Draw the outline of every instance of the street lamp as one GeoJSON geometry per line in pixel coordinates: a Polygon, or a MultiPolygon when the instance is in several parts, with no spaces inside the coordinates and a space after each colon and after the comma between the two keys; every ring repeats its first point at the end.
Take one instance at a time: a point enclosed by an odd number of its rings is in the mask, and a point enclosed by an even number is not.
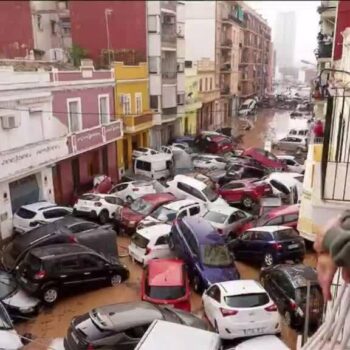
{"type": "Polygon", "coordinates": [[[112,14],[113,10],[108,8],[105,9],[105,13],[106,31],[107,41],[108,57],[108,61],[109,67],[111,62],[110,51],[110,40],[109,27],[108,16],[110,16],[112,14]]]}

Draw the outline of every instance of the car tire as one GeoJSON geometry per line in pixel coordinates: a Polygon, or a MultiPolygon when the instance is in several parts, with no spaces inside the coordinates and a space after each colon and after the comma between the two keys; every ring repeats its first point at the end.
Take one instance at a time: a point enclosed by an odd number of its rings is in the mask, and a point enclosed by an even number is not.
{"type": "Polygon", "coordinates": [[[254,200],[250,197],[249,196],[245,196],[244,198],[243,196],[241,203],[242,201],[242,205],[246,208],[250,208],[248,209],[252,208],[253,204],[254,204],[254,200]]]}
{"type": "Polygon", "coordinates": [[[131,204],[134,200],[133,199],[131,196],[127,196],[126,199],[127,203],[131,204]]]}
{"type": "Polygon", "coordinates": [[[110,278],[110,282],[111,286],[113,286],[114,287],[119,285],[120,283],[121,285],[122,280],[122,276],[117,274],[113,274],[110,278]]]}
{"type": "Polygon", "coordinates": [[[266,253],[264,256],[263,263],[264,261],[264,266],[268,266],[268,267],[273,265],[274,263],[274,258],[272,254],[270,253],[266,253]]]}
{"type": "Polygon", "coordinates": [[[202,292],[202,288],[201,281],[198,275],[195,275],[192,281],[193,288],[196,293],[199,294],[202,292]]]}
{"type": "Polygon", "coordinates": [[[49,287],[45,287],[42,292],[42,298],[43,302],[47,305],[53,305],[57,300],[59,295],[58,288],[55,286],[47,286],[49,287]]]}
{"type": "Polygon", "coordinates": [[[99,215],[99,220],[101,224],[106,224],[108,222],[109,218],[109,214],[107,210],[102,210],[99,215]]]}
{"type": "Polygon", "coordinates": [[[169,247],[170,250],[173,251],[175,250],[175,246],[173,238],[170,236],[169,239],[168,243],[169,247]]]}

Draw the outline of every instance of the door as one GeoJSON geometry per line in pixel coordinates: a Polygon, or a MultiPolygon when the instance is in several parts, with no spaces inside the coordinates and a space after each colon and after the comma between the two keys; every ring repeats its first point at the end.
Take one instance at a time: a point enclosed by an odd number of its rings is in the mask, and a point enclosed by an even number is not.
{"type": "Polygon", "coordinates": [[[82,279],[84,283],[93,285],[97,282],[105,281],[110,275],[106,267],[106,262],[97,256],[92,254],[81,254],[79,258],[81,269],[82,279]]]}
{"type": "Polygon", "coordinates": [[[220,290],[218,286],[215,285],[211,287],[203,294],[203,304],[205,311],[207,317],[212,326],[215,326],[215,319],[217,319],[217,312],[220,310],[221,294],[220,290]]]}
{"type": "Polygon", "coordinates": [[[251,254],[255,254],[254,255],[259,262],[263,261],[263,259],[266,253],[270,252],[270,246],[269,242],[272,241],[273,238],[269,232],[255,231],[254,237],[251,243],[251,254]]]}
{"type": "Polygon", "coordinates": [[[105,199],[105,207],[108,211],[109,213],[109,217],[112,218],[112,215],[123,208],[124,202],[120,198],[113,196],[107,196],[103,199],[105,199]]]}

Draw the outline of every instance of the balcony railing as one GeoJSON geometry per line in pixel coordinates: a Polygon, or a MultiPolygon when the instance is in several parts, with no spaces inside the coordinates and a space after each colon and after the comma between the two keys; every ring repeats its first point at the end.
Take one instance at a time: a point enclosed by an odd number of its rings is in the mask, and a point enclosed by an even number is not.
{"type": "Polygon", "coordinates": [[[232,40],[230,39],[225,39],[221,41],[221,47],[226,48],[231,48],[232,46],[232,40]]]}
{"type": "Polygon", "coordinates": [[[151,111],[146,111],[137,115],[127,115],[123,116],[124,132],[128,133],[132,133],[137,132],[141,130],[146,129],[152,126],[153,116],[153,112],[151,111]]]}

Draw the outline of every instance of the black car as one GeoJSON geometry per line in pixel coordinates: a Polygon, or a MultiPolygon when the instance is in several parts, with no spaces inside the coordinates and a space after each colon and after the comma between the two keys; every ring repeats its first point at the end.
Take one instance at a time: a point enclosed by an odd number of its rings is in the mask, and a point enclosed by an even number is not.
{"type": "Polygon", "coordinates": [[[114,286],[119,284],[129,277],[129,272],[126,266],[122,265],[117,259],[107,258],[84,246],[77,244],[69,244],[65,243],[33,248],[28,252],[26,256],[16,269],[16,277],[21,287],[29,293],[40,298],[47,304],[53,304],[57,299],[61,293],[72,288],[77,287],[82,290],[89,286],[94,286],[101,282],[107,282],[114,286]]]}
{"type": "Polygon", "coordinates": [[[321,289],[318,283],[316,271],[311,267],[300,264],[295,265],[283,264],[263,269],[260,275],[260,279],[264,287],[276,304],[280,313],[284,316],[287,324],[295,328],[302,327],[305,320],[306,308],[307,286],[308,280],[310,283],[310,300],[309,314],[310,326],[317,326],[321,323],[324,303],[321,289]]]}
{"type": "Polygon", "coordinates": [[[228,243],[228,247],[234,254],[236,259],[242,261],[253,262],[267,266],[290,260],[297,262],[303,261],[305,253],[305,244],[303,238],[299,236],[298,232],[294,229],[286,226],[266,226],[249,229],[236,239],[233,240],[228,243]]]}
{"type": "Polygon", "coordinates": [[[88,313],[77,317],[72,320],[66,336],[64,340],[64,346],[65,350],[85,350],[90,349],[109,350],[113,349],[124,350],[130,350],[134,349],[143,335],[154,320],[162,320],[185,325],[201,329],[207,329],[206,323],[192,314],[181,310],[168,307],[159,306],[146,302],[130,302],[104,306],[93,309],[88,313]]]}
{"type": "Polygon", "coordinates": [[[23,235],[17,236],[5,246],[3,247],[2,252],[1,262],[5,270],[12,271],[18,264],[29,250],[35,247],[63,243],[79,243],[106,255],[117,256],[117,251],[115,242],[116,234],[110,225],[99,226],[99,224],[70,216],[31,230],[23,235]]]}

